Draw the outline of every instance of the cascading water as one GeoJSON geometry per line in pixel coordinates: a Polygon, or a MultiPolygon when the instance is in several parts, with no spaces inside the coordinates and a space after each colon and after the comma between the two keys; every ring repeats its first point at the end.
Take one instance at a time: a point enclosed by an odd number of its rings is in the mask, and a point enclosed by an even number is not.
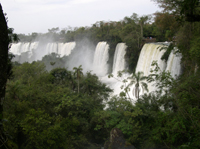
{"type": "MultiPolygon", "coordinates": [[[[172,51],[168,59],[167,63],[163,60],[161,60],[162,55],[163,55],[166,50],[159,50],[163,47],[167,47],[169,45],[166,43],[148,43],[150,44],[145,44],[142,49],[139,57],[135,73],[139,72],[139,71],[144,73],[144,76],[147,76],[151,74],[151,70],[153,69],[151,65],[153,61],[157,61],[157,63],[161,71],[169,71],[173,77],[180,75],[181,71],[181,64],[180,66],[181,55],[175,55],[172,51]]],[[[155,91],[156,89],[153,83],[149,83],[148,86],[149,92],[155,91]]],[[[140,95],[142,95],[144,92],[140,86],[141,93],[140,91],[140,95]]],[[[133,84],[132,90],[131,88],[132,94],[135,89],[133,84]]]]}
{"type": "Polygon", "coordinates": [[[31,58],[33,55],[35,49],[37,49],[39,43],[37,42],[32,42],[34,43],[30,43],[29,50],[30,51],[29,54],[28,58],[31,58]]]}
{"type": "Polygon", "coordinates": [[[46,52],[45,56],[46,55],[50,55],[52,53],[58,53],[58,44],[56,43],[48,43],[45,50],[46,52]]]}
{"type": "Polygon", "coordinates": [[[171,52],[168,59],[167,64],[166,72],[167,71],[169,71],[171,74],[173,78],[174,78],[178,77],[181,73],[181,61],[182,55],[179,53],[173,53],[177,50],[173,49],[175,50],[171,52]]]}
{"type": "Polygon", "coordinates": [[[15,43],[17,44],[13,43],[11,46],[10,52],[14,54],[15,55],[21,55],[21,53],[27,52],[31,52],[31,51],[30,47],[32,43],[15,43]]]}
{"type": "Polygon", "coordinates": [[[75,42],[63,43],[52,43],[42,44],[38,42],[34,42],[30,43],[29,42],[25,43],[20,42],[18,43],[12,43],[10,50],[11,53],[15,55],[23,55],[23,53],[27,53],[28,51],[28,57],[26,58],[22,58],[26,60],[23,60],[23,62],[26,61],[31,62],[37,60],[41,60],[43,56],[48,55],[52,53],[54,53],[58,54],[62,57],[64,56],[68,56],[75,47],[76,43],[75,42]]]}
{"type": "Polygon", "coordinates": [[[126,66],[125,59],[124,57],[126,53],[126,49],[127,47],[125,43],[118,43],[116,47],[115,54],[114,54],[113,69],[112,73],[115,75],[117,75],[117,72],[120,71],[124,70],[126,66]]]}
{"type": "MultiPolygon", "coordinates": [[[[114,56],[113,65],[113,69],[112,73],[114,77],[115,78],[108,78],[107,74],[106,76],[101,78],[101,81],[109,85],[109,87],[113,89],[113,95],[120,95],[118,94],[124,90],[120,88],[123,84],[122,80],[120,81],[116,79],[118,71],[121,71],[126,69],[126,63],[125,59],[126,49],[127,47],[125,43],[118,43],[116,47],[114,56]]],[[[123,74],[122,78],[126,78],[130,75],[128,74],[123,74]]]]}
{"type": "Polygon", "coordinates": [[[140,54],[136,68],[136,73],[140,71],[142,71],[144,74],[144,76],[148,76],[149,75],[152,68],[151,64],[152,64],[153,61],[157,61],[159,68],[160,66],[161,71],[164,71],[166,67],[166,65],[165,61],[161,60],[162,55],[164,54],[165,50],[161,50],[160,52],[160,49],[164,46],[160,44],[149,43],[151,44],[145,44],[142,49],[140,54]]]}
{"type": "Polygon", "coordinates": [[[76,44],[75,42],[71,42],[67,43],[59,43],[58,46],[58,53],[61,57],[70,55],[72,50],[75,48],[76,44]]]}
{"type": "Polygon", "coordinates": [[[97,76],[100,76],[101,77],[106,75],[108,71],[108,66],[107,61],[108,63],[109,55],[108,51],[109,49],[109,44],[108,46],[107,42],[99,42],[96,47],[94,56],[93,65],[93,70],[95,74],[96,72],[97,76]]]}
{"type": "Polygon", "coordinates": [[[18,43],[12,43],[11,45],[10,52],[18,57],[13,59],[16,61],[21,62],[29,61],[33,55],[35,48],[36,50],[38,46],[38,42],[34,42],[30,43],[29,42],[25,43],[21,43],[22,42],[18,43]],[[21,54],[24,54],[25,56],[25,58],[20,59],[19,56],[21,56],[21,54]]]}

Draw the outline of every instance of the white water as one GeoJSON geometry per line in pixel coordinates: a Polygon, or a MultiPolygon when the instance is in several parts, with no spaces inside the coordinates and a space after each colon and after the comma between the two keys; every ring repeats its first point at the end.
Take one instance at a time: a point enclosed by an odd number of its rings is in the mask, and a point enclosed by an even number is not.
{"type": "Polygon", "coordinates": [[[108,42],[99,42],[96,47],[94,56],[93,65],[93,72],[97,74],[97,76],[98,76],[102,77],[106,75],[108,71],[108,62],[107,64],[109,57],[109,52],[108,54],[109,46],[107,43],[108,42]]]}
{"type": "Polygon", "coordinates": [[[55,53],[60,55],[61,57],[70,55],[71,51],[75,48],[76,44],[75,42],[63,43],[47,43],[46,45],[42,45],[38,43],[40,42],[36,42],[28,43],[30,42],[22,43],[24,42],[20,42],[18,43],[14,43],[11,45],[10,52],[15,55],[20,55],[26,52],[28,52],[28,56],[27,61],[30,62],[34,61],[35,60],[41,60],[43,56],[48,55],[52,53],[55,53]]]}
{"type": "MultiPolygon", "coordinates": [[[[162,55],[164,54],[165,50],[160,50],[162,47],[167,46],[162,43],[148,43],[150,44],[145,44],[142,49],[139,57],[136,69],[136,73],[140,71],[144,73],[144,76],[147,76],[151,74],[151,70],[153,69],[151,65],[153,61],[157,61],[157,63],[161,71],[169,71],[171,74],[173,78],[180,75],[181,71],[181,64],[180,66],[181,59],[181,55],[179,54],[175,55],[173,51],[171,53],[168,59],[167,63],[163,60],[161,60],[162,55]]],[[[156,87],[152,84],[154,83],[152,83],[150,84],[149,82],[148,87],[149,92],[155,91],[156,89],[156,87]]],[[[140,86],[140,95],[144,94],[144,92],[140,86]]],[[[133,91],[135,90],[134,85],[133,85],[131,90],[133,91]]]]}
{"type": "MultiPolygon", "coordinates": [[[[29,50],[30,51],[29,58],[31,58],[33,56],[35,48],[36,50],[39,44],[38,42],[32,42],[34,43],[30,43],[29,50]]],[[[22,53],[22,52],[21,51],[21,53],[22,53]]]]}
{"type": "MultiPolygon", "coordinates": [[[[158,66],[160,67],[161,71],[164,71],[166,67],[166,62],[163,60],[161,60],[162,55],[164,54],[165,50],[159,50],[165,45],[160,44],[148,43],[149,44],[145,44],[142,49],[140,54],[136,68],[136,69],[135,73],[139,72],[143,72],[144,74],[144,76],[146,76],[150,75],[152,69],[153,69],[151,65],[153,61],[157,61],[158,66]]],[[[151,92],[155,90],[155,86],[153,86],[153,82],[152,84],[148,84],[148,88],[149,92],[151,92]]],[[[140,86],[140,95],[144,94],[144,92],[140,86]]],[[[132,91],[135,90],[134,85],[132,89],[132,91]]]]}
{"type": "Polygon", "coordinates": [[[126,65],[124,55],[125,57],[126,51],[126,49],[127,47],[125,43],[118,43],[116,47],[115,54],[114,54],[113,69],[112,73],[115,75],[117,75],[117,72],[120,71],[125,70],[126,65]]]}
{"type": "Polygon", "coordinates": [[[156,44],[150,43],[152,44],[145,44],[142,49],[140,54],[136,68],[136,73],[140,71],[142,71],[144,74],[144,76],[148,76],[149,75],[152,68],[151,64],[152,64],[153,61],[157,61],[158,66],[160,67],[161,71],[164,71],[166,67],[166,65],[165,61],[161,60],[162,55],[164,54],[165,50],[161,50],[160,52],[160,50],[163,46],[164,45],[156,44]]]}
{"type": "Polygon", "coordinates": [[[75,42],[70,42],[66,43],[59,43],[58,46],[58,53],[61,57],[70,55],[72,50],[75,48],[76,44],[75,42]]]}
{"type": "Polygon", "coordinates": [[[169,71],[171,74],[173,78],[177,78],[181,73],[181,59],[182,57],[180,53],[173,53],[177,50],[173,49],[175,50],[171,52],[168,59],[167,64],[166,72],[167,71],[169,71]]]}
{"type": "Polygon", "coordinates": [[[37,48],[38,44],[38,42],[28,43],[30,42],[26,43],[22,43],[20,42],[18,43],[12,43],[10,50],[10,52],[14,54],[15,55],[20,55],[25,52],[31,52],[32,54],[32,50],[36,48],[37,48]]]}
{"type": "MultiPolygon", "coordinates": [[[[127,47],[125,43],[118,43],[116,47],[113,61],[113,69],[112,73],[114,77],[110,78],[108,78],[108,75],[107,75],[103,77],[101,77],[101,81],[105,83],[111,88],[113,89],[113,94],[111,95],[119,95],[120,91],[121,92],[125,90],[120,87],[123,85],[124,85],[123,80],[130,76],[130,74],[123,74],[120,78],[118,77],[117,76],[118,71],[121,71],[126,69],[126,63],[125,59],[126,49],[127,47]]],[[[133,98],[132,94],[129,93],[131,99],[132,98],[133,98]]],[[[128,85],[128,83],[125,84],[128,85]]]]}
{"type": "Polygon", "coordinates": [[[45,51],[45,55],[50,55],[52,53],[57,53],[58,55],[58,46],[57,45],[59,44],[55,43],[48,43],[46,46],[45,51]]]}

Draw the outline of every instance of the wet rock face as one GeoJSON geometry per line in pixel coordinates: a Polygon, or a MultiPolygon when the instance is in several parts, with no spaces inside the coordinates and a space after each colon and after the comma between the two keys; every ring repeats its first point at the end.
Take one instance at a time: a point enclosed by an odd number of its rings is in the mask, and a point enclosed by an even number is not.
{"type": "Polygon", "coordinates": [[[126,140],[124,138],[123,134],[121,130],[117,128],[113,128],[110,133],[110,137],[108,141],[106,141],[104,145],[104,149],[135,149],[135,147],[133,146],[126,146],[126,140]]]}

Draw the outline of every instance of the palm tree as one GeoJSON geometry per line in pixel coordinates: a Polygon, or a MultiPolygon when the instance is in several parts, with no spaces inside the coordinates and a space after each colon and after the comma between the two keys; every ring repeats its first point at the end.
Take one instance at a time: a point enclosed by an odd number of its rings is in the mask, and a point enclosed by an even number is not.
{"type": "Polygon", "coordinates": [[[141,30],[141,38],[143,38],[143,28],[145,24],[149,19],[149,17],[147,16],[143,16],[139,18],[139,23],[141,30]]]}
{"type": "Polygon", "coordinates": [[[131,77],[127,78],[130,79],[131,79],[131,81],[129,85],[131,85],[135,84],[135,90],[133,90],[133,96],[134,94],[136,98],[139,99],[139,94],[140,90],[139,87],[141,86],[144,91],[145,89],[148,93],[148,86],[146,82],[144,82],[147,78],[148,77],[144,76],[144,73],[139,71],[140,72],[134,73],[133,73],[131,77]]]}
{"type": "Polygon", "coordinates": [[[74,76],[76,77],[78,84],[78,94],[79,92],[79,84],[80,80],[83,75],[82,69],[83,71],[82,66],[81,64],[78,68],[76,67],[73,68],[74,72],[74,76]]]}

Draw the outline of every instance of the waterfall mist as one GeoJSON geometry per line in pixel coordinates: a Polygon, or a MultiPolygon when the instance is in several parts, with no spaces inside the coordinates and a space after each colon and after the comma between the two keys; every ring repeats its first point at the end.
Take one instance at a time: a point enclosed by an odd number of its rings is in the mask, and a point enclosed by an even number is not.
{"type": "Polygon", "coordinates": [[[93,63],[93,59],[94,55],[95,45],[86,38],[82,39],[84,40],[76,41],[76,44],[77,42],[75,49],[73,50],[68,58],[68,60],[65,66],[67,67],[67,69],[71,70],[75,67],[80,67],[78,66],[82,65],[83,71],[84,73],[88,71],[92,71],[93,63]]]}

